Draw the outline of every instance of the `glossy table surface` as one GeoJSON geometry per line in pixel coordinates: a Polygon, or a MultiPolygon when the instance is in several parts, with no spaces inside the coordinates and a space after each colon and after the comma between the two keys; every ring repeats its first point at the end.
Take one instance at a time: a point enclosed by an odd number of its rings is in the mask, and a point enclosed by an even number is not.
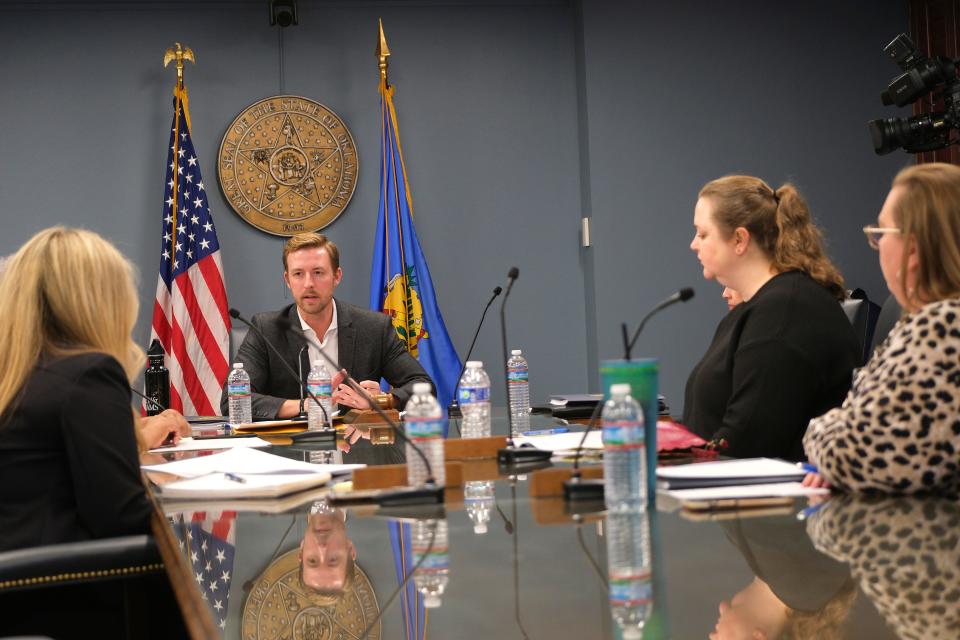
{"type": "MultiPolygon", "coordinates": [[[[813,509],[804,501],[753,512],[697,513],[665,509],[667,500],[658,500],[658,509],[628,516],[609,517],[598,505],[571,508],[560,498],[529,497],[530,476],[501,470],[486,473],[492,477],[449,492],[444,508],[386,513],[368,505],[333,509],[323,501],[323,492],[301,496],[300,505],[283,509],[263,502],[244,510],[224,510],[215,503],[197,504],[191,510],[167,512],[225,638],[361,638],[444,638],[630,638],[613,617],[644,619],[643,638],[749,638],[759,628],[770,638],[960,638],[960,505],[940,498],[862,499],[837,495],[813,509]],[[615,606],[610,602],[623,594],[622,570],[610,581],[608,540],[625,532],[632,534],[620,540],[640,558],[627,586],[651,601],[615,606]],[[437,594],[425,610],[418,588],[437,594]],[[352,577],[345,579],[354,556],[352,577]]],[[[342,459],[377,464],[403,461],[402,447],[394,445],[375,447],[362,440],[342,459]]],[[[304,459],[326,455],[294,447],[273,447],[272,452],[304,459]]],[[[494,417],[494,432],[504,432],[505,420],[494,417]]],[[[546,419],[536,418],[533,426],[546,426],[546,419]]]]}

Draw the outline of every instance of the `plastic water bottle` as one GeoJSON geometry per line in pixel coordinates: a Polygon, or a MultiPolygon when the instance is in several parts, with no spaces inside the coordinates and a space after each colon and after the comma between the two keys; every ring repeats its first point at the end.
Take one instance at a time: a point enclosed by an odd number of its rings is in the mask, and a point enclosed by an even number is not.
{"type": "Polygon", "coordinates": [[[251,385],[250,378],[245,370],[242,362],[233,363],[233,369],[227,378],[228,396],[228,420],[231,425],[246,424],[252,422],[251,385]]]}
{"type": "Polygon", "coordinates": [[[494,485],[492,481],[469,481],[464,484],[464,501],[468,515],[473,523],[475,534],[480,535],[487,533],[487,524],[491,518],[491,513],[495,503],[494,496],[494,485]]]}
{"type": "MultiPolygon", "coordinates": [[[[443,434],[445,425],[442,411],[438,402],[431,393],[431,384],[424,382],[413,384],[413,394],[406,404],[404,422],[407,437],[420,449],[429,462],[437,486],[443,486],[445,482],[444,449],[443,434]]],[[[428,478],[427,467],[412,445],[407,443],[406,452],[408,485],[423,486],[428,478]]]]}
{"type": "Polygon", "coordinates": [[[604,406],[602,414],[602,426],[604,449],[603,461],[604,469],[604,492],[606,507],[611,511],[645,509],[647,494],[646,464],[643,415],[639,404],[631,397],[629,384],[613,384],[610,390],[611,398],[604,406]]]}
{"type": "Polygon", "coordinates": [[[511,416],[511,423],[514,431],[513,436],[521,435],[530,430],[529,370],[528,364],[519,348],[511,351],[511,356],[507,363],[507,368],[509,395],[509,408],[511,416]]]}
{"type": "Polygon", "coordinates": [[[414,582],[423,599],[424,608],[436,608],[441,606],[441,598],[449,581],[449,564],[448,529],[446,520],[418,520],[411,524],[414,565],[423,560],[413,575],[414,582]]]}
{"type": "Polygon", "coordinates": [[[651,575],[651,552],[648,515],[646,511],[609,512],[606,521],[606,531],[608,560],[609,598],[612,617],[621,631],[621,637],[625,639],[643,638],[643,630],[652,610],[653,598],[651,575]]]}
{"type": "Polygon", "coordinates": [[[468,361],[464,374],[460,381],[459,392],[459,402],[463,419],[461,429],[461,438],[476,438],[489,437],[491,433],[490,414],[490,380],[484,369],[481,361],[468,361]]]}
{"type": "Polygon", "coordinates": [[[332,378],[323,361],[318,359],[313,361],[312,366],[307,378],[307,387],[322,405],[323,409],[309,396],[306,400],[308,407],[308,430],[318,430],[326,428],[329,424],[328,418],[331,414],[332,408],[331,400],[332,388],[332,378]]]}

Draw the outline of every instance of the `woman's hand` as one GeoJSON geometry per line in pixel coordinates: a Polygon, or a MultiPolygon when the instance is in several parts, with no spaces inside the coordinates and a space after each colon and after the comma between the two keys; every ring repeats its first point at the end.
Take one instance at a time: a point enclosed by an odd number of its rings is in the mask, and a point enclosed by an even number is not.
{"type": "Polygon", "coordinates": [[[809,473],[803,478],[802,484],[804,487],[813,488],[823,488],[830,489],[831,487],[828,481],[818,473],[809,473]]]}
{"type": "Polygon", "coordinates": [[[191,432],[190,425],[179,411],[168,409],[158,415],[141,418],[139,427],[141,436],[148,449],[156,448],[166,444],[177,444],[181,437],[189,436],[191,432]]]}

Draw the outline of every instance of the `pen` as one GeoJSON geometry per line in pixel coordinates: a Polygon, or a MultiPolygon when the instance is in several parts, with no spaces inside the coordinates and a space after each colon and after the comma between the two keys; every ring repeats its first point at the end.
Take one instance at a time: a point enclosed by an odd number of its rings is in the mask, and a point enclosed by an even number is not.
{"type": "Polygon", "coordinates": [[[246,479],[234,473],[225,472],[223,473],[225,479],[240,483],[246,483],[246,479]]]}
{"type": "Polygon", "coordinates": [[[818,470],[816,466],[811,464],[807,462],[799,462],[795,465],[799,468],[808,473],[818,473],[818,470]]]}
{"type": "Polygon", "coordinates": [[[565,433],[569,432],[569,428],[559,427],[555,428],[536,430],[532,430],[525,433],[522,435],[529,436],[535,436],[556,434],[565,433]]]}
{"type": "Polygon", "coordinates": [[[826,504],[827,504],[828,500],[824,500],[816,504],[808,507],[797,513],[796,518],[801,521],[803,521],[807,519],[819,510],[826,504]]]}

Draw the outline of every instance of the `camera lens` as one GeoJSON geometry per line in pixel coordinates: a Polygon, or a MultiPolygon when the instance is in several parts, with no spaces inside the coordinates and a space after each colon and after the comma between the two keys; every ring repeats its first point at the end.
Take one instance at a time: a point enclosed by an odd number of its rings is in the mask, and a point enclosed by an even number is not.
{"type": "Polygon", "coordinates": [[[901,147],[910,152],[922,151],[947,146],[949,130],[943,126],[942,114],[923,114],[909,118],[892,118],[872,120],[867,123],[873,142],[875,152],[879,155],[885,155],[901,147]]]}

